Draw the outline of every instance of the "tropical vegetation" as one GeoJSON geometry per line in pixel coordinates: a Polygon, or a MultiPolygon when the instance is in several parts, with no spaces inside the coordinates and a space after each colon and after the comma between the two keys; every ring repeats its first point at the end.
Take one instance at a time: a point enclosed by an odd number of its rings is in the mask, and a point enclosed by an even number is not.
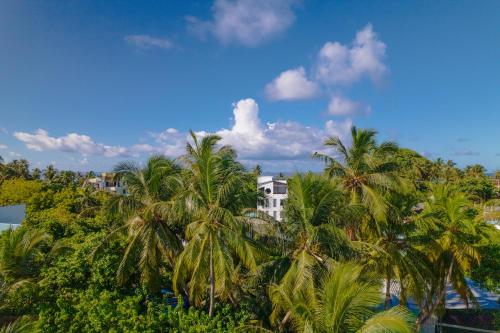
{"type": "Polygon", "coordinates": [[[500,233],[489,221],[493,207],[499,206],[500,194],[481,165],[472,165],[460,170],[452,161],[431,160],[391,142],[378,142],[376,131],[353,127],[348,141],[333,136],[325,141],[325,150],[312,155],[324,165],[324,172],[309,172],[278,176],[287,180],[288,194],[281,223],[255,208],[265,195],[255,186],[262,169],[259,165],[249,171],[239,160],[233,147],[222,145],[220,136],[191,134],[184,155],[176,159],[153,155],[142,166],[129,162],[118,163],[113,172],[127,187],[127,193],[122,195],[97,190],[84,181],[95,174],[57,170],[53,165],[43,169],[31,168],[27,160],[0,161],[0,205],[26,204],[26,217],[21,226],[0,232],[0,325],[3,332],[414,332],[427,321],[444,316],[446,291],[450,287],[472,308],[476,301],[467,283],[470,278],[492,291],[498,291],[500,284],[499,243],[500,233]],[[409,309],[410,299],[416,308],[409,309]]]}

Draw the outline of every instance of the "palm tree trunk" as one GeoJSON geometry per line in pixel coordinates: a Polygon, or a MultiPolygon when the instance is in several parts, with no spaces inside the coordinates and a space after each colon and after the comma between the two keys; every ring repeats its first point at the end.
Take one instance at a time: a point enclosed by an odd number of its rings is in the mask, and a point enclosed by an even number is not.
{"type": "Polygon", "coordinates": [[[406,288],[402,280],[400,278],[400,288],[399,301],[399,305],[404,306],[406,306],[407,301],[406,292],[406,288]]]}
{"type": "MultiPolygon", "coordinates": [[[[356,219],[355,220],[355,221],[348,224],[346,231],[348,238],[352,241],[354,241],[356,237],[356,232],[361,222],[356,219]]],[[[355,205],[359,204],[359,197],[355,189],[351,189],[351,204],[355,205]]]]}
{"type": "Polygon", "coordinates": [[[435,314],[436,308],[441,304],[445,310],[446,302],[446,290],[447,284],[451,281],[451,277],[454,265],[454,259],[452,258],[450,265],[447,270],[447,272],[443,282],[443,286],[441,286],[441,290],[439,290],[435,302],[431,302],[429,309],[425,310],[426,311],[422,310],[417,319],[416,326],[418,330],[421,326],[421,325],[435,314]]]}
{"type": "Polygon", "coordinates": [[[349,240],[354,241],[355,239],[355,230],[354,226],[348,226],[346,229],[347,237],[348,235],[349,240]]]}
{"type": "Polygon", "coordinates": [[[209,243],[210,249],[209,259],[210,279],[210,285],[209,306],[209,316],[213,318],[214,310],[214,305],[215,285],[214,267],[213,258],[213,244],[212,235],[210,235],[210,245],[209,243]]]}
{"type": "Polygon", "coordinates": [[[448,283],[452,282],[451,281],[451,277],[454,264],[454,260],[452,257],[451,261],[447,274],[445,278],[443,288],[441,291],[440,300],[444,308],[446,304],[446,291],[448,283]]]}
{"type": "Polygon", "coordinates": [[[289,309],[285,315],[281,322],[280,321],[279,330],[280,332],[284,330],[285,325],[290,317],[291,316],[291,312],[289,309]]]}
{"type": "Polygon", "coordinates": [[[386,281],[385,296],[384,309],[387,310],[391,301],[390,286],[391,288],[391,278],[389,272],[387,271],[386,277],[386,281]]]}

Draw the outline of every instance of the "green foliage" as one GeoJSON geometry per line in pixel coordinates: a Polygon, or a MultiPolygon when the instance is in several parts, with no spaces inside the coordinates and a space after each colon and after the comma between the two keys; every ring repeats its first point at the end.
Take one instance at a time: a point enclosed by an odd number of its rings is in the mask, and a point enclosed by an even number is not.
{"type": "MultiPolygon", "coordinates": [[[[394,155],[399,151],[399,147],[393,142],[383,142],[379,144],[376,141],[376,131],[368,129],[358,129],[352,126],[351,131],[352,144],[348,149],[339,137],[330,137],[325,142],[325,146],[333,149],[340,159],[329,156],[322,153],[314,153],[315,157],[326,162],[325,175],[338,179],[343,190],[349,197],[352,204],[361,205],[366,209],[376,222],[381,222],[386,219],[389,204],[384,195],[384,193],[404,190],[406,184],[398,171],[400,167],[393,159],[394,155]]],[[[360,231],[361,223],[351,225],[348,232],[351,239],[356,238],[356,232],[360,231]]]]}
{"type": "Polygon", "coordinates": [[[395,161],[399,166],[400,171],[403,177],[410,180],[420,189],[424,189],[423,182],[430,180],[431,176],[432,162],[427,159],[416,152],[410,149],[400,148],[395,155],[395,161]]]}
{"type": "Polygon", "coordinates": [[[40,313],[40,320],[35,324],[38,332],[160,332],[190,332],[194,333],[211,332],[234,332],[236,328],[244,326],[248,319],[248,314],[239,312],[228,306],[221,308],[212,319],[203,311],[194,309],[184,310],[181,305],[175,308],[166,305],[166,299],[158,299],[145,302],[143,295],[136,295],[124,296],[117,292],[104,291],[100,292],[95,292],[87,290],[74,294],[68,294],[59,296],[55,304],[43,309],[40,313]]]}
{"type": "Polygon", "coordinates": [[[15,159],[8,163],[4,164],[2,159],[0,157],[0,182],[7,179],[11,179],[18,178],[27,180],[32,178],[30,174],[29,167],[29,162],[23,158],[19,160],[15,159]]]}
{"type": "Polygon", "coordinates": [[[43,188],[43,183],[39,181],[33,180],[27,180],[19,178],[10,179],[3,181],[0,185],[0,206],[18,204],[25,203],[25,204],[29,203],[30,199],[39,195],[43,188]]]}
{"type": "Polygon", "coordinates": [[[495,188],[492,183],[491,180],[483,176],[477,177],[466,177],[460,180],[458,184],[458,187],[461,192],[466,193],[470,200],[477,202],[485,202],[495,197],[495,188]]]}
{"type": "Polygon", "coordinates": [[[138,266],[141,276],[141,280],[153,293],[158,292],[161,286],[163,271],[165,267],[174,265],[174,257],[181,251],[181,241],[176,232],[178,217],[175,210],[175,204],[172,198],[181,186],[180,173],[180,167],[174,162],[164,157],[154,156],[149,159],[145,168],[141,169],[130,163],[119,164],[116,169],[117,174],[128,184],[129,196],[119,196],[112,198],[110,203],[111,209],[123,215],[126,222],[113,230],[112,235],[126,229],[127,233],[127,246],[117,273],[119,283],[123,285],[138,266]]]}
{"type": "Polygon", "coordinates": [[[27,204],[27,217],[19,229],[0,233],[0,314],[7,322],[18,316],[29,316],[1,329],[7,332],[21,332],[26,321],[33,321],[29,331],[44,332],[232,332],[246,330],[261,332],[277,329],[288,332],[409,332],[414,321],[405,309],[407,299],[413,298],[421,309],[416,325],[442,312],[446,286],[450,284],[466,302],[474,300],[464,281],[469,276],[491,290],[499,290],[499,260],[498,232],[482,220],[494,216],[497,196],[481,165],[471,165],[460,171],[452,161],[430,161],[411,150],[402,148],[391,142],[377,143],[375,131],[352,128],[352,145],[346,146],[339,137],[329,138],[326,143],[342,159],[320,154],[315,155],[326,162],[325,174],[298,174],[288,178],[288,196],[283,223],[255,210],[256,201],[264,195],[256,190],[256,178],[262,171],[259,166],[249,173],[237,160],[236,152],[230,147],[220,145],[220,138],[214,134],[198,138],[193,133],[185,155],[176,161],[153,155],[142,168],[130,163],[120,163],[114,171],[128,187],[128,195],[119,195],[84,187],[82,174],[48,167],[43,170],[29,170],[29,163],[24,159],[0,164],[0,205],[23,203],[27,204]],[[174,295],[172,289],[180,299],[190,299],[190,307],[170,308],[174,295]],[[399,285],[399,306],[391,308],[391,287],[399,285]],[[383,304],[382,280],[385,284],[385,311],[378,311],[383,304]],[[489,216],[481,212],[483,205],[489,205],[489,216]]]}
{"type": "Polygon", "coordinates": [[[362,267],[350,262],[340,264],[332,264],[330,271],[323,275],[316,289],[312,289],[295,292],[286,286],[273,286],[271,290],[272,298],[275,308],[281,308],[283,312],[287,314],[281,322],[280,326],[290,325],[296,332],[332,332],[336,333],[351,332],[406,332],[411,333],[414,319],[407,309],[400,307],[395,307],[389,310],[377,313],[374,309],[381,302],[380,283],[376,276],[362,273],[362,267]]]}
{"type": "Polygon", "coordinates": [[[479,248],[479,252],[481,256],[481,263],[474,266],[471,272],[471,278],[475,281],[479,282],[481,286],[491,291],[500,292],[500,231],[496,231],[496,236],[499,241],[495,244],[484,246],[479,248]]]}
{"type": "Polygon", "coordinates": [[[217,147],[220,137],[215,135],[205,136],[201,140],[192,132],[193,144],[188,143],[185,159],[189,167],[186,173],[186,189],[180,193],[190,222],[186,227],[185,238],[188,242],[177,259],[174,274],[174,287],[177,293],[185,291],[189,294],[190,300],[198,306],[202,304],[208,294],[209,312],[212,316],[216,297],[225,300],[230,299],[233,286],[232,278],[238,264],[251,271],[255,271],[259,258],[258,245],[248,236],[247,228],[251,219],[243,214],[243,209],[256,204],[256,187],[242,186],[248,180],[242,165],[235,160],[235,152],[229,147],[217,147]]]}

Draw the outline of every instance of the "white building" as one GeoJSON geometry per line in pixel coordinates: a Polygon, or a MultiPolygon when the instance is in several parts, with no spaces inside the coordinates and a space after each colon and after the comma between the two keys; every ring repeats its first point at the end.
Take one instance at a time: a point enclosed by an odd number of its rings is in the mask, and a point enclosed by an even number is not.
{"type": "Polygon", "coordinates": [[[257,180],[258,189],[265,195],[265,199],[257,204],[257,209],[264,212],[275,219],[275,220],[282,221],[284,212],[283,210],[285,202],[288,196],[287,181],[284,179],[279,179],[275,177],[271,176],[259,176],[257,180]]]}
{"type": "Polygon", "coordinates": [[[93,178],[86,179],[83,185],[84,187],[89,185],[93,187],[97,190],[103,190],[108,191],[122,195],[127,193],[127,190],[125,184],[123,184],[119,178],[116,178],[114,173],[101,173],[101,176],[93,178]]]}

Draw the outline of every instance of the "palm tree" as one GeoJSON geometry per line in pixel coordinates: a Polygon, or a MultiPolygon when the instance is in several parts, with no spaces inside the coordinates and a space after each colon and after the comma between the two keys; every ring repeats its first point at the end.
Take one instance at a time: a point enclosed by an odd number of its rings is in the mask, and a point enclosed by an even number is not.
{"type": "Polygon", "coordinates": [[[26,179],[30,179],[29,162],[25,159],[21,159],[19,160],[15,159],[8,163],[1,165],[2,179],[19,178],[26,179]]]}
{"type": "Polygon", "coordinates": [[[43,176],[45,181],[49,183],[53,182],[55,180],[58,173],[58,170],[51,164],[52,165],[48,165],[43,171],[43,176]]]}
{"type": "Polygon", "coordinates": [[[460,176],[460,171],[454,166],[456,165],[452,160],[448,160],[446,163],[442,158],[438,158],[433,164],[431,168],[431,178],[434,182],[438,182],[449,183],[458,180],[460,176]]]}
{"type": "Polygon", "coordinates": [[[385,297],[384,306],[386,309],[390,307],[392,281],[396,281],[399,288],[399,293],[400,305],[405,305],[408,297],[408,285],[415,286],[421,286],[426,282],[425,278],[430,272],[428,268],[428,262],[424,253],[415,247],[416,241],[412,236],[415,230],[415,225],[412,221],[416,215],[416,211],[415,207],[418,207],[418,198],[413,195],[406,195],[395,193],[388,197],[390,204],[389,210],[387,216],[387,223],[382,224],[381,228],[376,232],[369,234],[367,242],[373,245],[369,249],[367,264],[371,267],[375,267],[378,272],[385,278],[385,297]]]}
{"type": "Polygon", "coordinates": [[[65,187],[73,186],[73,187],[77,185],[78,183],[77,173],[73,171],[68,170],[64,170],[60,172],[59,173],[56,179],[58,183],[65,187]]]}
{"type": "Polygon", "coordinates": [[[464,172],[466,177],[480,178],[485,177],[486,170],[485,167],[479,164],[472,164],[474,165],[469,165],[464,168],[464,172]]]}
{"type": "Polygon", "coordinates": [[[23,227],[15,230],[11,228],[2,233],[0,239],[0,278],[11,285],[27,281],[35,276],[37,272],[37,268],[36,261],[42,254],[40,250],[41,246],[49,240],[49,235],[41,231],[35,230],[29,230],[23,227]]]}
{"type": "Polygon", "coordinates": [[[95,215],[103,206],[103,201],[107,198],[113,195],[109,192],[105,191],[100,191],[91,186],[85,186],[76,190],[78,195],[76,199],[78,215],[80,216],[91,217],[95,215]]]}
{"type": "Polygon", "coordinates": [[[468,305],[473,296],[466,282],[465,278],[472,265],[480,260],[476,246],[481,242],[489,241],[489,226],[483,222],[475,221],[470,209],[470,204],[463,194],[455,192],[448,186],[440,184],[431,186],[430,196],[425,204],[425,208],[419,220],[421,242],[420,249],[426,252],[431,262],[434,273],[429,282],[426,290],[429,294],[421,302],[422,310],[419,319],[419,324],[437,311],[444,309],[447,286],[450,284],[453,288],[468,305]]]}
{"type": "MultiPolygon", "coordinates": [[[[404,182],[398,173],[398,164],[391,158],[398,150],[398,146],[392,142],[385,142],[377,144],[375,138],[377,132],[373,130],[359,129],[353,126],[351,130],[352,145],[348,149],[340,137],[330,137],[325,142],[326,146],[334,149],[337,156],[329,156],[325,154],[316,152],[313,157],[323,160],[326,164],[325,173],[331,177],[336,177],[340,179],[343,190],[350,196],[351,204],[364,205],[372,217],[379,222],[385,220],[389,204],[384,196],[385,192],[402,190],[404,182]],[[335,158],[339,156],[340,162],[335,158]]],[[[360,227],[359,223],[348,227],[347,230],[351,239],[355,239],[355,234],[360,227]]]]}
{"type": "Polygon", "coordinates": [[[178,257],[174,273],[174,288],[178,294],[186,285],[190,298],[198,306],[207,295],[207,280],[209,299],[209,315],[213,317],[214,311],[215,297],[223,299],[228,298],[232,283],[231,278],[238,262],[248,269],[253,270],[257,267],[258,258],[257,247],[246,231],[250,218],[241,214],[244,208],[254,207],[257,189],[250,191],[246,184],[248,176],[241,165],[235,161],[236,154],[229,146],[217,147],[220,137],[216,135],[209,135],[200,139],[191,131],[192,143],[187,143],[187,153],[184,159],[187,165],[186,176],[186,188],[183,194],[185,206],[189,213],[191,221],[186,228],[186,238],[188,242],[183,251],[178,257]]]}
{"type": "Polygon", "coordinates": [[[35,180],[40,180],[42,173],[42,171],[38,168],[34,168],[31,173],[31,178],[35,180]]]}
{"type": "MultiPolygon", "coordinates": [[[[289,195],[286,207],[285,241],[282,250],[290,260],[290,264],[286,273],[281,280],[278,288],[289,290],[292,294],[301,293],[313,290],[315,281],[319,273],[326,269],[332,258],[339,259],[352,253],[348,239],[343,230],[339,227],[344,219],[355,212],[352,208],[346,205],[343,194],[338,190],[335,182],[323,176],[309,173],[305,174],[297,174],[288,180],[288,189],[289,195]]],[[[274,321],[283,314],[282,324],[285,324],[289,317],[288,313],[278,306],[282,303],[278,302],[271,316],[274,321]]],[[[271,288],[271,295],[275,288],[271,288]]]]}
{"type": "Polygon", "coordinates": [[[161,271],[165,264],[174,265],[174,259],[181,249],[181,242],[176,224],[177,219],[174,208],[175,204],[174,197],[181,185],[180,174],[180,167],[171,160],[160,156],[154,156],[149,158],[145,167],[141,168],[132,163],[120,163],[115,167],[115,171],[127,186],[129,195],[115,197],[111,199],[110,207],[111,211],[123,215],[125,222],[123,226],[117,228],[112,234],[122,229],[127,229],[127,246],[117,272],[117,276],[120,283],[124,283],[131,272],[138,266],[141,276],[141,280],[151,292],[158,292],[161,282],[161,271]]]}
{"type": "Polygon", "coordinates": [[[375,309],[382,301],[380,290],[381,284],[377,277],[364,274],[362,267],[351,262],[344,263],[334,263],[328,271],[322,276],[316,290],[305,290],[301,292],[295,292],[285,286],[274,286],[271,295],[274,304],[286,310],[290,323],[290,327],[297,332],[331,332],[335,333],[354,332],[413,332],[412,317],[404,307],[395,307],[389,310],[377,313],[375,309]]]}
{"type": "Polygon", "coordinates": [[[262,168],[258,163],[253,170],[254,175],[257,176],[257,177],[262,175],[262,168]]]}

